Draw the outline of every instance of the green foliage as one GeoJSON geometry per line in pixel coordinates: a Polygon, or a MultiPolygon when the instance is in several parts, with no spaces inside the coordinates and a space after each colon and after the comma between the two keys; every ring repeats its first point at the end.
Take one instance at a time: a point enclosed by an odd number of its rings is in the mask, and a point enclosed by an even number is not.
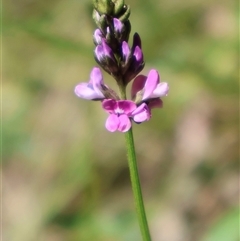
{"type": "Polygon", "coordinates": [[[239,240],[239,216],[240,212],[239,208],[235,208],[235,209],[230,210],[221,217],[214,225],[209,231],[205,238],[204,237],[203,241],[224,241],[226,240],[231,241],[235,241],[239,240]]]}

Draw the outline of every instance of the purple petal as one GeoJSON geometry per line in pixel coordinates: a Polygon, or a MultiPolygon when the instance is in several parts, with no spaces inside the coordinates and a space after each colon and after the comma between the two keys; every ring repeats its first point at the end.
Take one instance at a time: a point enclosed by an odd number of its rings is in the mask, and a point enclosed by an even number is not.
{"type": "Polygon", "coordinates": [[[111,132],[115,132],[118,129],[120,121],[118,116],[114,114],[111,114],[107,119],[105,125],[106,129],[111,132]]]}
{"type": "Polygon", "coordinates": [[[153,69],[149,71],[146,81],[144,89],[144,93],[142,99],[143,100],[145,100],[149,98],[157,86],[157,85],[159,82],[159,76],[158,72],[154,69],[153,69]]]}
{"type": "Polygon", "coordinates": [[[79,84],[75,87],[75,91],[74,89],[76,95],[81,98],[89,100],[99,99],[103,99],[104,97],[104,95],[100,92],[96,92],[91,85],[92,84],[85,83],[81,83],[79,84]]]}
{"type": "Polygon", "coordinates": [[[136,63],[137,64],[141,63],[142,61],[143,63],[143,54],[141,48],[138,46],[136,46],[135,50],[134,48],[133,56],[135,57],[136,63]]]}
{"type": "Polygon", "coordinates": [[[102,93],[102,85],[104,85],[103,78],[101,71],[98,67],[94,67],[91,72],[90,76],[90,80],[89,83],[93,85],[93,88],[94,90],[98,95],[103,97],[104,99],[104,95],[102,93]]]}
{"type": "Polygon", "coordinates": [[[118,118],[119,120],[119,124],[118,129],[120,132],[124,132],[128,131],[131,127],[131,122],[128,116],[123,114],[124,115],[120,115],[118,118]]]}
{"type": "Polygon", "coordinates": [[[135,33],[133,36],[133,42],[132,49],[135,49],[136,46],[139,46],[141,49],[141,39],[138,33],[135,33]]]}
{"type": "Polygon", "coordinates": [[[130,48],[127,42],[123,41],[122,44],[122,50],[123,58],[124,62],[129,59],[131,52],[130,48]]]}
{"type": "Polygon", "coordinates": [[[104,59],[105,55],[104,50],[102,45],[97,45],[94,51],[96,57],[99,62],[100,62],[104,59]]]}
{"type": "Polygon", "coordinates": [[[120,110],[121,111],[127,115],[130,115],[132,111],[134,111],[135,110],[137,106],[136,105],[133,101],[125,100],[119,100],[121,101],[117,101],[118,107],[120,110]]]}
{"type": "Polygon", "coordinates": [[[89,83],[93,83],[91,84],[95,83],[97,87],[98,86],[101,86],[103,83],[103,78],[100,68],[96,67],[94,67],[91,72],[90,75],[90,79],[89,83]]]}
{"type": "Polygon", "coordinates": [[[150,110],[146,104],[147,103],[144,103],[140,105],[137,109],[132,112],[133,119],[134,121],[139,123],[140,122],[148,121],[150,119],[151,115],[151,114],[150,110]]]}
{"type": "Polygon", "coordinates": [[[117,102],[115,100],[111,99],[105,99],[104,101],[103,99],[102,105],[103,109],[109,112],[110,113],[115,113],[115,109],[117,108],[117,102]]]}
{"type": "Polygon", "coordinates": [[[122,30],[124,25],[123,24],[119,19],[115,18],[113,18],[113,24],[115,33],[116,32],[121,33],[122,30]]]}
{"type": "Polygon", "coordinates": [[[165,82],[161,83],[159,83],[151,95],[150,98],[155,98],[165,96],[168,94],[169,88],[168,84],[165,82]]]}
{"type": "Polygon", "coordinates": [[[137,92],[141,91],[144,87],[144,85],[146,81],[147,77],[143,75],[140,75],[136,77],[133,82],[131,90],[131,95],[132,99],[134,99],[137,93],[137,92]]]}
{"type": "Polygon", "coordinates": [[[96,29],[94,32],[93,36],[94,42],[94,43],[98,45],[102,43],[102,33],[100,29],[96,29]]]}
{"type": "Polygon", "coordinates": [[[107,41],[102,41],[102,45],[104,53],[104,55],[110,57],[110,58],[114,58],[113,51],[112,50],[106,42],[107,41]]]}
{"type": "Polygon", "coordinates": [[[148,105],[148,106],[150,109],[155,108],[162,108],[163,104],[162,100],[159,98],[155,98],[157,99],[153,99],[149,100],[148,105]]]}

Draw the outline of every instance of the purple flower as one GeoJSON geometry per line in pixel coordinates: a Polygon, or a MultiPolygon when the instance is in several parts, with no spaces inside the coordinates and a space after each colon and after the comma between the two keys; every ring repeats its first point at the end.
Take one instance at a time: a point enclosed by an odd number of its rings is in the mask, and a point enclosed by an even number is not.
{"type": "Polygon", "coordinates": [[[95,52],[95,58],[97,62],[103,69],[109,73],[109,74],[114,75],[118,72],[118,64],[114,55],[113,51],[109,45],[108,45],[104,39],[102,39],[102,43],[99,45],[97,45],[94,52],[95,52]]]}
{"type": "Polygon", "coordinates": [[[115,58],[112,50],[104,40],[102,38],[102,43],[95,48],[95,55],[96,59],[99,63],[106,62],[109,60],[113,60],[111,61],[116,62],[116,59],[115,58]]]}
{"type": "Polygon", "coordinates": [[[131,56],[131,50],[127,42],[125,41],[123,41],[122,44],[122,59],[125,65],[128,63],[129,59],[131,56]]]}
{"type": "Polygon", "coordinates": [[[104,99],[102,103],[102,107],[110,114],[106,121],[105,125],[108,131],[113,132],[117,130],[121,132],[125,132],[129,130],[131,128],[131,124],[130,117],[132,116],[131,113],[137,108],[136,104],[132,101],[128,100],[121,100],[117,101],[112,99],[104,99]]]}
{"type": "Polygon", "coordinates": [[[115,18],[113,18],[113,25],[115,34],[119,37],[121,34],[123,30],[124,26],[124,25],[119,19],[115,18]]]}
{"type": "Polygon", "coordinates": [[[141,47],[141,41],[140,37],[136,32],[133,37],[133,44],[131,50],[131,54],[129,58],[129,49],[130,49],[127,43],[122,42],[122,57],[124,61],[123,71],[124,75],[124,79],[126,83],[126,84],[130,82],[144,67],[144,58],[143,53],[141,47]],[[128,56],[128,60],[127,58],[128,56]],[[127,64],[126,62],[127,60],[127,64]]]}
{"type": "Polygon", "coordinates": [[[144,66],[143,65],[142,67],[144,60],[143,57],[143,53],[141,47],[141,41],[140,37],[136,32],[133,37],[133,41],[132,52],[134,59],[134,60],[133,64],[132,64],[135,71],[138,71],[137,75],[139,72],[139,66],[140,68],[142,66],[140,72],[144,66]]]}
{"type": "Polygon", "coordinates": [[[132,112],[132,116],[133,120],[137,123],[142,123],[140,122],[148,121],[151,117],[151,112],[149,108],[146,103],[143,103],[132,112]]]}
{"type": "Polygon", "coordinates": [[[100,45],[102,43],[103,35],[100,29],[96,29],[94,32],[93,36],[93,40],[95,44],[96,45],[100,45]]]}
{"type": "Polygon", "coordinates": [[[131,93],[132,99],[137,103],[145,102],[149,105],[148,106],[150,109],[156,107],[162,107],[162,102],[160,98],[160,97],[165,96],[168,94],[169,88],[168,84],[165,82],[160,83],[160,77],[158,72],[154,69],[153,69],[149,71],[148,76],[140,75],[135,78],[133,82],[131,93]]]}
{"type": "MultiPolygon", "coordinates": [[[[134,49],[133,55],[134,57],[134,62],[133,64],[134,70],[138,72],[139,74],[139,68],[141,67],[142,67],[143,61],[144,61],[143,58],[143,54],[141,48],[138,46],[137,45],[134,49]]],[[[143,69],[141,68],[140,72],[143,69]]]]}
{"type": "Polygon", "coordinates": [[[103,87],[104,89],[108,89],[108,88],[105,84],[104,86],[103,77],[100,69],[96,67],[94,67],[91,72],[90,77],[90,79],[88,83],[82,83],[78,84],[75,88],[75,93],[78,97],[89,100],[100,100],[105,98],[104,94],[103,93],[103,87]]]}

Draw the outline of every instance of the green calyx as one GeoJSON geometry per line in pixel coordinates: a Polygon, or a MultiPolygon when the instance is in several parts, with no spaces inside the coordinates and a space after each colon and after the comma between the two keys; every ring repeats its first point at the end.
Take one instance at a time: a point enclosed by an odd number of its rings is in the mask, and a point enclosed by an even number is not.
{"type": "Polygon", "coordinates": [[[111,15],[113,11],[114,7],[114,3],[110,0],[93,0],[93,5],[97,12],[102,15],[103,14],[111,15]]]}
{"type": "Polygon", "coordinates": [[[119,21],[120,20],[123,22],[127,21],[129,17],[131,12],[130,11],[130,6],[128,5],[124,5],[122,9],[122,13],[119,17],[119,21]]]}
{"type": "Polygon", "coordinates": [[[122,10],[124,6],[124,0],[112,0],[113,4],[114,2],[114,7],[113,11],[114,15],[118,15],[122,10]]]}
{"type": "Polygon", "coordinates": [[[104,31],[104,30],[108,25],[107,21],[106,16],[105,14],[100,15],[97,11],[97,10],[94,9],[93,12],[93,16],[92,14],[93,19],[98,27],[99,28],[103,31],[104,31]]]}
{"type": "MultiPolygon", "coordinates": [[[[116,17],[123,22],[127,21],[130,15],[130,7],[124,3],[124,0],[93,0],[93,2],[94,10],[100,15],[106,15],[114,17],[116,17]]],[[[94,20],[95,20],[96,23],[96,17],[94,20]]]]}

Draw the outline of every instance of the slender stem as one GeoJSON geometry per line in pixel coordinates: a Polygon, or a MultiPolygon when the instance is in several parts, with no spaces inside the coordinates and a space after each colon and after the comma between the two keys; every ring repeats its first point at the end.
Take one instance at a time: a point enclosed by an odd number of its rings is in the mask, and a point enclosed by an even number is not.
{"type": "Polygon", "coordinates": [[[123,80],[122,79],[118,79],[117,82],[119,90],[119,92],[121,99],[126,99],[127,98],[126,93],[126,87],[123,83],[123,80]]]}
{"type": "MultiPolygon", "coordinates": [[[[127,132],[125,134],[125,138],[127,150],[128,163],[130,172],[130,176],[132,187],[134,198],[135,206],[137,213],[139,223],[143,240],[144,241],[151,241],[151,239],[147,221],[144,205],[142,194],[140,181],[138,171],[134,141],[133,135],[132,128],[127,132]]],[[[122,99],[126,99],[126,87],[119,80],[119,87],[120,95],[122,99]]]]}
{"type": "Polygon", "coordinates": [[[143,241],[151,241],[151,239],[147,221],[142,194],[141,189],[140,181],[138,173],[138,169],[137,164],[134,143],[132,128],[127,132],[125,133],[125,137],[127,149],[128,162],[129,166],[131,180],[134,197],[135,205],[138,217],[138,219],[142,235],[143,241]]]}

